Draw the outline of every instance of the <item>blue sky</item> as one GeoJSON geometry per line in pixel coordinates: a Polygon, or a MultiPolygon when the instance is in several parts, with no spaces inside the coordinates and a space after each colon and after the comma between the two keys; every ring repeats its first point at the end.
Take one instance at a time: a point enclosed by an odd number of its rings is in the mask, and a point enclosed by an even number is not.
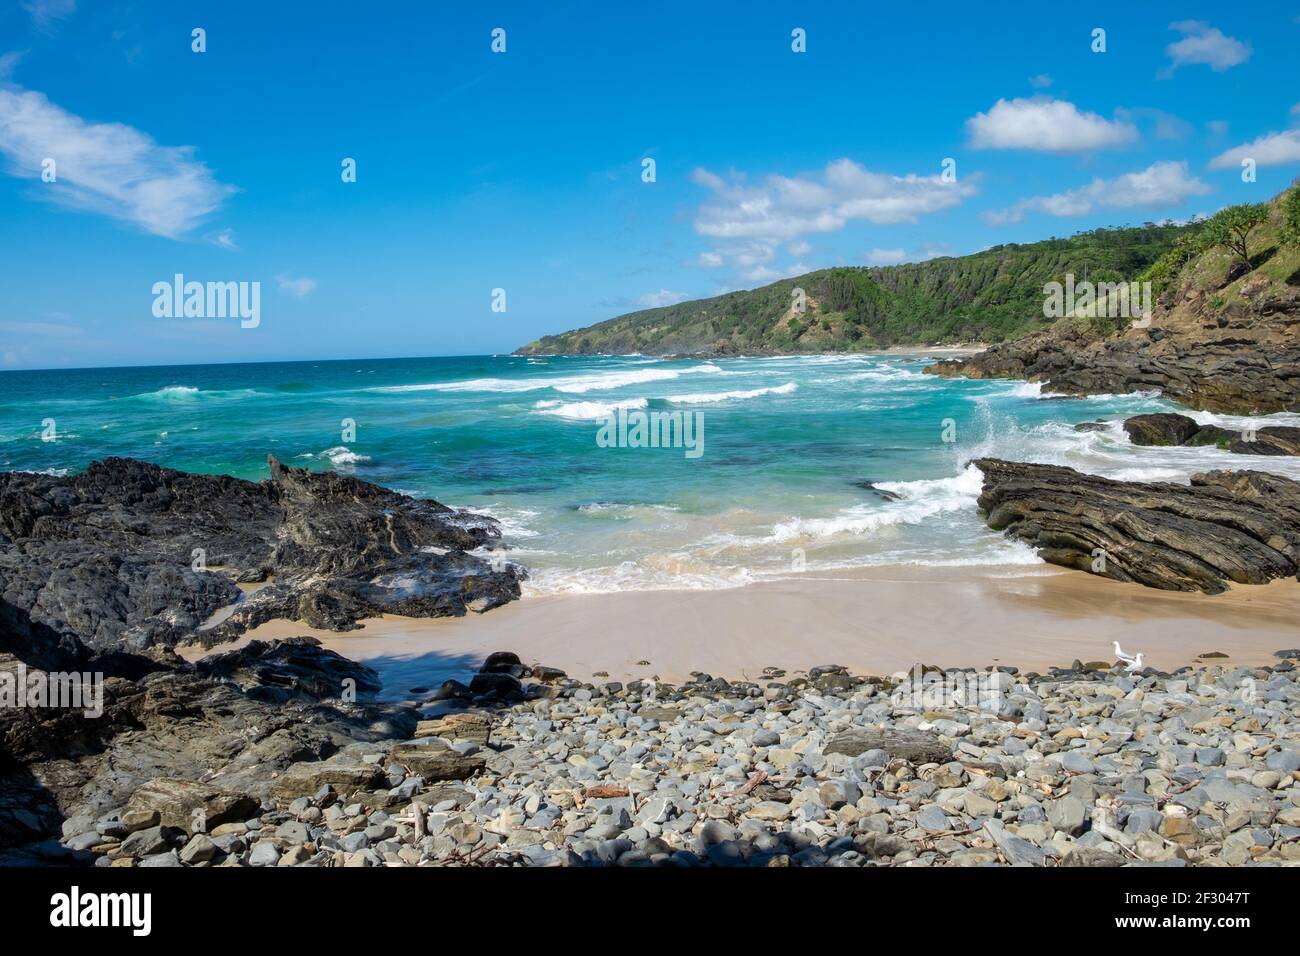
{"type": "Polygon", "coordinates": [[[22,0],[0,10],[0,367],[29,368],[505,352],[537,337],[647,306],[747,287],[827,265],[887,264],[1112,225],[1190,216],[1274,195],[1300,173],[1300,3],[1094,3],[1076,14],[1039,3],[998,3],[996,15],[948,5],[832,3],[485,4],[316,2],[297,4],[22,0]],[[261,282],[261,323],[253,329],[226,318],[155,318],[152,285],[178,273],[190,280],[261,282]],[[1257,182],[1242,182],[1240,157],[1256,158],[1257,182]],[[343,158],[357,160],[356,183],[340,179],[343,158]],[[806,30],[806,53],[791,51],[793,28],[806,30]],[[491,52],[492,29],[505,29],[506,52],[491,52]],[[206,52],[191,51],[193,28],[206,30],[206,52]],[[506,289],[506,312],[491,310],[493,288],[506,289]],[[643,158],[656,160],[656,182],[642,182],[643,158]],[[1105,29],[1106,52],[1092,52],[1094,27],[1105,29]],[[956,182],[943,181],[944,159],[956,160],[956,182]],[[55,182],[41,180],[46,158],[55,158],[55,182]]]}

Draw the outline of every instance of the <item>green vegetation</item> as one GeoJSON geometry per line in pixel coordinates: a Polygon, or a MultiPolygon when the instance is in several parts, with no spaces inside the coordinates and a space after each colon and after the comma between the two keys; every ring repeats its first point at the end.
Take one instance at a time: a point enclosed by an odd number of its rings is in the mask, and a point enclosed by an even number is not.
{"type": "Polygon", "coordinates": [[[1148,224],[1144,226],[1094,230],[1030,244],[1005,244],[964,257],[946,257],[901,266],[831,268],[755,289],[631,313],[586,328],[543,338],[518,350],[522,353],[631,353],[660,354],[689,353],[748,354],[867,350],[895,345],[1001,341],[1037,331],[1052,323],[1043,313],[1044,285],[1073,273],[1076,281],[1115,282],[1132,280],[1159,261],[1188,227],[1148,224]],[[801,313],[792,308],[795,288],[804,289],[807,309],[801,313]]]}
{"type": "Polygon", "coordinates": [[[1291,189],[1282,203],[1284,220],[1280,235],[1282,241],[1292,247],[1300,248],[1300,185],[1296,185],[1291,189]]]}
{"type": "Polygon", "coordinates": [[[1267,203],[1235,205],[1222,210],[1206,222],[1202,235],[1207,246],[1212,248],[1218,246],[1228,249],[1248,271],[1253,268],[1249,251],[1249,237],[1252,232],[1269,220],[1270,211],[1267,203]]]}
{"type": "Polygon", "coordinates": [[[1152,282],[1153,298],[1168,307],[1174,304],[1164,293],[1188,283],[1195,288],[1211,294],[1210,305],[1218,310],[1238,302],[1241,283],[1248,276],[1261,277],[1271,282],[1295,285],[1300,274],[1300,186],[1299,182],[1268,203],[1227,207],[1208,220],[1191,224],[1174,242],[1170,249],[1138,278],[1152,282]]]}

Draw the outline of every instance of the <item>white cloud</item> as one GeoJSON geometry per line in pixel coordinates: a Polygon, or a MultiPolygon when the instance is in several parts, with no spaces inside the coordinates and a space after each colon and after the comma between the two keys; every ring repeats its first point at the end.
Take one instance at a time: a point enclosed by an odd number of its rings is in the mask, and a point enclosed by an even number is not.
{"type": "Polygon", "coordinates": [[[693,181],[715,194],[698,208],[694,223],[697,233],[720,240],[718,247],[701,257],[701,263],[713,267],[726,260],[743,272],[744,277],[757,282],[787,273],[772,266],[779,246],[784,243],[796,259],[812,250],[802,235],[836,232],[855,220],[885,224],[914,223],[921,216],[949,208],[976,194],[978,175],[953,182],[944,181],[939,173],[896,175],[871,171],[846,158],[828,163],[822,171],[790,177],[772,174],[751,185],[738,173],[725,178],[702,168],[692,172],[693,181]]]}
{"type": "Polygon", "coordinates": [[[937,257],[951,255],[951,247],[945,242],[928,243],[913,251],[909,252],[902,248],[890,249],[874,248],[865,254],[866,261],[872,265],[883,266],[923,262],[937,257]]]}
{"type": "Polygon", "coordinates": [[[37,28],[46,29],[56,20],[65,18],[75,12],[76,6],[76,0],[24,0],[22,6],[30,15],[33,23],[37,28]]]}
{"type": "Polygon", "coordinates": [[[228,228],[217,233],[211,237],[211,241],[216,245],[222,248],[232,251],[236,251],[240,248],[234,239],[233,230],[228,228]]]}
{"type": "Polygon", "coordinates": [[[981,149],[1024,149],[1060,153],[1079,152],[1126,144],[1138,138],[1134,124],[1120,120],[1108,120],[1095,113],[1082,112],[1072,103],[1043,95],[1030,98],[999,99],[987,113],[979,113],[965,122],[972,148],[981,149]]]}
{"type": "Polygon", "coordinates": [[[906,257],[905,250],[901,248],[891,249],[874,248],[865,254],[866,261],[874,265],[888,265],[902,263],[906,257]]]}
{"type": "Polygon", "coordinates": [[[42,93],[0,88],[0,153],[7,159],[11,175],[39,180],[44,158],[55,159],[57,182],[42,184],[35,194],[58,204],[126,221],[156,235],[177,238],[191,231],[235,189],[216,180],[207,166],[193,158],[193,147],[161,147],[146,134],[124,124],[91,124],[51,103],[42,93]]]}
{"type": "Polygon", "coordinates": [[[1258,166],[1272,166],[1300,162],[1300,129],[1283,132],[1269,133],[1249,143],[1228,150],[1215,157],[1210,163],[1210,169],[1239,168],[1243,159],[1254,159],[1258,166]]]}
{"type": "Polygon", "coordinates": [[[317,280],[313,278],[293,278],[285,274],[278,274],[276,278],[279,288],[299,299],[304,298],[316,288],[317,280]]]}
{"type": "Polygon", "coordinates": [[[1250,45],[1225,34],[1202,21],[1186,20],[1171,23],[1169,28],[1183,34],[1183,38],[1168,45],[1165,50],[1171,60],[1170,71],[1184,65],[1205,64],[1216,72],[1221,72],[1247,61],[1253,52],[1250,45]]]}
{"type": "Polygon", "coordinates": [[[722,266],[724,261],[722,255],[715,252],[707,251],[700,254],[695,263],[703,268],[716,268],[722,266]]]}
{"type": "Polygon", "coordinates": [[[1076,216],[1088,214],[1096,208],[1156,208],[1179,205],[1192,195],[1204,195],[1211,191],[1209,186],[1189,174],[1187,162],[1161,161],[1137,172],[1128,173],[1109,180],[1097,178],[1086,186],[1053,195],[1027,198],[1006,209],[984,213],[985,220],[994,225],[1019,222],[1027,212],[1037,212],[1058,216],[1076,216]]]}
{"type": "Polygon", "coordinates": [[[688,298],[685,294],[665,289],[644,294],[639,298],[637,304],[645,308],[656,308],[675,304],[688,298]]]}
{"type": "Polygon", "coordinates": [[[1051,86],[1053,82],[1052,78],[1049,74],[1041,73],[1029,78],[1029,82],[1032,87],[1036,89],[1043,89],[1051,86]]]}
{"type": "Polygon", "coordinates": [[[1289,112],[1291,116],[1296,118],[1300,118],[1300,102],[1298,102],[1291,107],[1289,112]]]}

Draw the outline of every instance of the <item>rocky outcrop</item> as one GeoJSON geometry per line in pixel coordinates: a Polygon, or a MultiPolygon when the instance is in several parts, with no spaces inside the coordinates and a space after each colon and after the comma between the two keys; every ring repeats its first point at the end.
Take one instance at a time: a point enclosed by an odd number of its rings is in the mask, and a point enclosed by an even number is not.
{"type": "Polygon", "coordinates": [[[1284,288],[1263,299],[1243,298],[1233,310],[1221,312],[1208,304],[1207,297],[1193,299],[1182,312],[1158,317],[1149,328],[1129,328],[1116,335],[1099,338],[1080,323],[1062,321],[1043,332],[994,346],[969,358],[940,361],[924,370],[931,375],[980,379],[1013,379],[1041,382],[1053,391],[1078,395],[1120,393],[1153,390],[1190,407],[1231,414],[1256,414],[1300,410],[1300,290],[1284,288]]]}
{"type": "Polygon", "coordinates": [[[1123,427],[1133,444],[1143,446],[1215,446],[1234,453],[1273,456],[1300,456],[1300,428],[1288,426],[1266,426],[1244,432],[1211,425],[1202,426],[1190,417],[1171,413],[1158,413],[1135,416],[1125,420],[1123,427]]]}
{"type": "Polygon", "coordinates": [[[386,613],[431,617],[485,610],[519,597],[520,569],[501,561],[495,566],[469,551],[499,544],[500,530],[492,519],[402,495],[348,476],[287,468],[270,456],[271,480],[256,483],[223,476],[189,474],[130,459],[111,458],[92,463],[83,473],[65,478],[19,472],[0,474],[0,651],[10,639],[26,653],[133,652],[193,640],[216,644],[274,617],[335,630],[354,628],[360,618],[386,613]],[[270,581],[248,595],[238,585],[270,581]]]}
{"type": "MultiPolygon", "coordinates": [[[[76,673],[89,697],[74,706],[0,706],[0,848],[26,843],[48,834],[63,821],[94,819],[99,840],[130,836],[143,849],[161,848],[195,811],[215,820],[249,816],[264,799],[300,784],[372,785],[385,779],[377,760],[394,744],[414,737],[419,710],[367,702],[380,685],[376,672],[323,648],[313,637],[256,642],[188,664],[170,648],[184,641],[224,641],[273,616],[341,629],[380,612],[432,617],[484,610],[517,597],[522,570],[469,553],[499,543],[499,527],[488,518],[407,497],[349,477],[290,469],[270,457],[271,479],[257,483],[219,476],[189,474],[130,459],[105,459],[73,477],[0,473],[0,680],[6,686],[52,686],[76,673]],[[270,581],[248,596],[238,585],[270,581]]],[[[190,860],[201,860],[211,848],[186,845],[190,860]]]]}
{"type": "MultiPolygon", "coordinates": [[[[124,806],[141,787],[152,786],[154,791],[136,802],[159,810],[188,800],[183,783],[155,784],[159,780],[201,783],[226,793],[246,796],[256,801],[269,794],[274,777],[301,761],[318,761],[362,742],[409,738],[418,718],[413,709],[372,704],[339,691],[358,675],[358,665],[311,643],[290,642],[288,651],[245,649],[234,653],[251,662],[238,666],[229,661],[205,674],[175,657],[149,664],[155,669],[139,679],[108,674],[102,679],[102,712],[97,716],[64,707],[0,707],[0,790],[15,801],[11,808],[0,801],[0,848],[43,836],[63,818],[99,815],[124,806]],[[312,674],[314,680],[293,682],[302,671],[312,674]],[[272,663],[277,659],[289,662],[280,674],[272,663]]],[[[91,657],[83,665],[89,673],[117,659],[91,657]]],[[[12,657],[0,660],[0,670],[14,671],[20,664],[12,657]]],[[[366,687],[378,684],[374,672],[364,667],[366,687]]],[[[46,673],[26,666],[26,678],[43,678],[46,673]]]]}
{"type": "Polygon", "coordinates": [[[1230,583],[1261,584],[1279,577],[1295,576],[1300,568],[1300,482],[1256,471],[1215,471],[1194,475],[1190,485],[1114,481],[1058,466],[979,459],[974,462],[985,475],[979,506],[989,526],[1034,546],[1046,561],[1120,580],[1168,590],[1222,592],[1230,583]]]}
{"type": "Polygon", "coordinates": [[[1252,270],[1220,247],[1198,253],[1178,269],[1147,318],[1131,320],[1095,319],[1085,315],[1063,317],[1041,332],[995,345],[970,358],[940,361],[924,371],[946,377],[1023,379],[1043,383],[1053,391],[1079,395],[1155,390],[1189,407],[1233,414],[1259,414],[1300,409],[1300,250],[1280,239],[1285,192],[1272,201],[1270,220],[1252,237],[1252,270]]]}

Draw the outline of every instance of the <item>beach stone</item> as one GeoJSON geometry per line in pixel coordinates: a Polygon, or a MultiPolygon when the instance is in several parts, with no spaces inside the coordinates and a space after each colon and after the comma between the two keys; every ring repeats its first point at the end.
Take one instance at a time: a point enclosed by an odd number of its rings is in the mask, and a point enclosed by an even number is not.
{"type": "Polygon", "coordinates": [[[132,821],[150,819],[156,814],[160,823],[165,826],[189,831],[197,825],[203,830],[247,817],[258,809],[258,801],[248,795],[229,792],[206,784],[182,779],[157,778],[147,782],[136,790],[128,801],[124,816],[129,816],[132,821]]]}
{"type": "Polygon", "coordinates": [[[1094,772],[1094,764],[1086,755],[1076,751],[1068,751],[1062,757],[1061,764],[1062,768],[1073,773],[1086,774],[1094,772]]]}
{"type": "Polygon", "coordinates": [[[1300,750],[1292,749],[1280,749],[1269,754],[1265,762],[1267,769],[1283,773],[1295,773],[1300,771],[1300,750]]]}
{"type": "Polygon", "coordinates": [[[461,739],[472,741],[485,747],[490,739],[491,721],[488,715],[477,712],[460,712],[433,719],[420,721],[416,726],[415,738],[437,737],[453,740],[461,739]]]}
{"type": "Polygon", "coordinates": [[[418,775],[426,781],[464,780],[482,771],[486,765],[485,758],[472,754],[462,753],[435,738],[427,738],[426,742],[416,745],[400,745],[393,748],[388,758],[391,765],[400,765],[410,772],[418,775]]]}
{"type": "Polygon", "coordinates": [[[202,833],[197,833],[192,836],[179,853],[180,862],[191,865],[210,861],[218,854],[219,848],[208,836],[202,833]]]}
{"type": "Polygon", "coordinates": [[[121,850],[124,854],[137,857],[145,857],[165,852],[171,847],[171,840],[166,830],[160,825],[132,832],[121,844],[121,850]]]}
{"type": "Polygon", "coordinates": [[[938,736],[919,731],[900,728],[880,730],[855,729],[843,732],[832,738],[823,750],[828,754],[838,753],[854,757],[874,751],[882,751],[890,757],[896,757],[917,765],[925,763],[944,763],[952,758],[952,749],[941,741],[938,736]]]}
{"type": "Polygon", "coordinates": [[[348,795],[358,791],[374,789],[384,784],[385,776],[379,766],[350,757],[338,756],[323,761],[295,763],[271,783],[271,793],[275,798],[287,802],[297,797],[310,796],[327,785],[336,794],[348,795]]]}
{"type": "Polygon", "coordinates": [[[281,856],[280,851],[276,846],[268,842],[259,842],[253,847],[248,860],[250,866],[261,867],[276,866],[281,856]]]}
{"type": "Polygon", "coordinates": [[[1072,836],[1078,836],[1083,830],[1086,811],[1083,801],[1074,796],[1065,796],[1055,800],[1048,802],[1046,808],[1047,821],[1056,829],[1064,832],[1072,836]]]}

